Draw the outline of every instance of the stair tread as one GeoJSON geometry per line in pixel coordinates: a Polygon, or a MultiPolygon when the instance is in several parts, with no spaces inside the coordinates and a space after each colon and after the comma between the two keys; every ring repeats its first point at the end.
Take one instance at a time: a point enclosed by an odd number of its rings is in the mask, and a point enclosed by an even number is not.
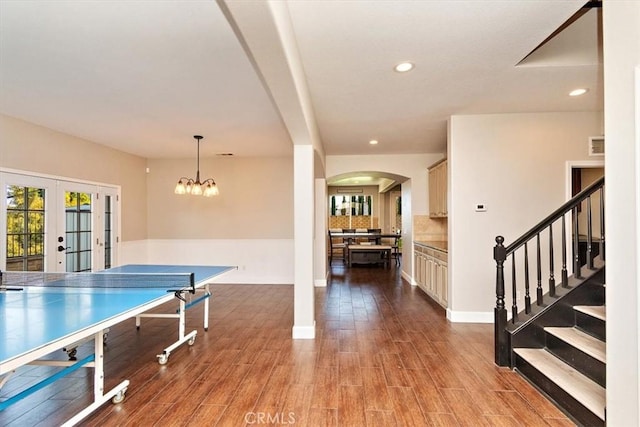
{"type": "Polygon", "coordinates": [[[544,331],[557,337],[592,357],[606,364],[606,343],[574,327],[545,327],[544,331]]]}
{"type": "Polygon", "coordinates": [[[605,416],[605,404],[606,400],[605,389],[544,349],[526,348],[515,348],[514,352],[524,359],[530,364],[601,419],[604,420],[605,416]]]}
{"type": "Polygon", "coordinates": [[[574,310],[579,311],[585,314],[592,316],[601,320],[606,321],[606,306],[602,305],[603,306],[595,306],[579,305],[574,306],[574,310]]]}

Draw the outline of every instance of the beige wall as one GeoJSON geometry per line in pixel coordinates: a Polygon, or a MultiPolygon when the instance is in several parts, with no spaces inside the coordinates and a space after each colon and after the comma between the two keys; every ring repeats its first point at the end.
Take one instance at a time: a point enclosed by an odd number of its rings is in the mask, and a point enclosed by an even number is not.
{"type": "Polygon", "coordinates": [[[146,159],[128,154],[72,136],[0,114],[0,167],[74,179],[121,186],[121,215],[127,221],[122,221],[121,240],[126,241],[146,239],[146,178],[145,173],[146,159]]]}
{"type": "Polygon", "coordinates": [[[495,264],[491,258],[496,235],[505,235],[505,244],[510,243],[566,201],[566,161],[589,159],[587,148],[588,137],[601,134],[602,113],[543,113],[537,114],[506,114],[463,116],[453,116],[450,121],[451,129],[449,145],[449,273],[450,289],[449,308],[452,319],[491,321],[495,298],[495,264]],[[478,202],[487,206],[487,212],[475,212],[474,207],[478,202]]]}
{"type": "Polygon", "coordinates": [[[234,283],[293,283],[293,157],[273,158],[225,158],[201,159],[202,178],[215,177],[222,194],[213,198],[174,195],[173,191],[178,178],[182,176],[194,177],[196,170],[195,158],[180,160],[149,160],[114,150],[88,141],[9,117],[0,116],[0,167],[54,177],[121,186],[121,241],[119,262],[162,263],[204,263],[238,266],[238,270],[225,278],[234,283]]]}
{"type": "Polygon", "coordinates": [[[195,158],[182,160],[150,159],[148,163],[149,171],[147,176],[148,194],[148,239],[293,239],[293,161],[291,157],[274,158],[222,158],[200,159],[201,180],[214,177],[221,193],[217,196],[210,198],[185,195],[176,195],[173,191],[177,181],[182,176],[195,177],[196,169],[195,158]]]}

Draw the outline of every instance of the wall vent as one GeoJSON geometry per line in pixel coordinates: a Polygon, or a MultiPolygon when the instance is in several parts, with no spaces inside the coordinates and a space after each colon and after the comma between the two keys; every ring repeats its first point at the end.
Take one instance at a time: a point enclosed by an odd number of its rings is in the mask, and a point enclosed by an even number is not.
{"type": "Polygon", "coordinates": [[[605,141],[604,136],[598,136],[594,137],[589,137],[588,152],[590,156],[604,156],[605,150],[605,141]]]}

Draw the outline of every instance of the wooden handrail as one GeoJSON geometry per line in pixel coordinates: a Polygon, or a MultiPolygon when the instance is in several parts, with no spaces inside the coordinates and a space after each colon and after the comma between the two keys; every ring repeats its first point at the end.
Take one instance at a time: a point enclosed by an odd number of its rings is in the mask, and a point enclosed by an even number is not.
{"type": "Polygon", "coordinates": [[[536,305],[543,306],[542,273],[540,235],[546,230],[548,234],[549,253],[548,258],[548,271],[549,280],[548,296],[553,297],[556,293],[556,281],[554,267],[554,255],[553,224],[560,219],[562,228],[561,239],[561,287],[568,287],[566,227],[565,222],[565,215],[573,211],[573,233],[575,237],[573,241],[573,276],[577,279],[581,278],[581,268],[578,252],[579,230],[577,217],[578,207],[586,199],[587,233],[587,241],[586,264],[588,269],[593,269],[592,250],[593,238],[592,234],[591,195],[601,190],[600,205],[600,230],[599,251],[600,257],[604,261],[604,176],[577,194],[505,248],[503,235],[495,237],[494,258],[496,265],[496,305],[494,309],[495,347],[495,363],[500,366],[508,366],[512,364],[510,342],[509,336],[507,332],[507,310],[505,300],[507,293],[505,281],[505,264],[511,257],[511,323],[516,324],[519,320],[519,310],[517,304],[518,292],[516,284],[516,259],[515,252],[524,245],[524,278],[525,314],[529,315],[531,311],[529,284],[529,259],[527,243],[535,239],[536,276],[537,280],[536,295],[536,305]]]}
{"type": "Polygon", "coordinates": [[[507,256],[522,246],[528,241],[544,230],[563,215],[568,212],[604,185],[604,176],[587,187],[549,215],[539,223],[524,234],[519,238],[506,247],[506,254],[507,256]]]}

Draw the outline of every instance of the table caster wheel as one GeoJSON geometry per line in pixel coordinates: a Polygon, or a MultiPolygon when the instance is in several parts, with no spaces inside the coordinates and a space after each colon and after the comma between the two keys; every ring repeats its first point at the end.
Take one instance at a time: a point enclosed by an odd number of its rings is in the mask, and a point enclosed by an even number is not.
{"type": "Polygon", "coordinates": [[[67,350],[69,361],[76,361],[77,359],[76,354],[77,356],[77,349],[75,346],[74,348],[67,350]]]}
{"type": "Polygon", "coordinates": [[[125,398],[125,391],[127,390],[123,390],[115,395],[112,399],[112,403],[115,404],[117,404],[123,402],[125,398]]]}
{"type": "Polygon", "coordinates": [[[163,354],[158,356],[158,363],[161,365],[165,365],[168,361],[169,356],[167,354],[163,354]]]}
{"type": "Polygon", "coordinates": [[[193,337],[189,339],[187,343],[188,343],[189,347],[190,346],[194,345],[195,341],[195,337],[193,337]]]}

